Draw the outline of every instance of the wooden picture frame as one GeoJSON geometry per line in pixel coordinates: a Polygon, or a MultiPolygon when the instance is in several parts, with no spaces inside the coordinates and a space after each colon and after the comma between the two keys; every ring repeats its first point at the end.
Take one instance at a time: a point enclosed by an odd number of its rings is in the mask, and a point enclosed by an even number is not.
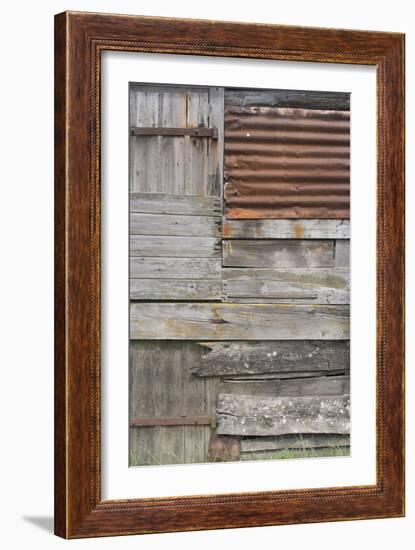
{"type": "Polygon", "coordinates": [[[55,534],[70,538],[226,528],[404,516],[404,38],[403,34],[130,16],[66,12],[55,17],[55,534]],[[101,500],[101,473],[100,244],[100,85],[101,52],[107,50],[183,54],[282,60],[374,65],[377,72],[377,354],[376,485],[203,496],[113,500],[101,500]]]}

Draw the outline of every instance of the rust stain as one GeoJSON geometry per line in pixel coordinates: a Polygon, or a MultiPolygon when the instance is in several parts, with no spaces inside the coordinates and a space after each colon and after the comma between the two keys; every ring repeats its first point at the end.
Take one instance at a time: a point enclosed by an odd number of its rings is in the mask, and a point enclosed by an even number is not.
{"type": "Polygon", "coordinates": [[[225,214],[227,218],[248,219],[275,218],[322,218],[349,219],[350,195],[350,112],[345,110],[323,110],[306,108],[262,107],[254,105],[236,105],[231,102],[225,106],[225,167],[227,182],[224,194],[225,202],[225,214]]]}
{"type": "Polygon", "coordinates": [[[302,225],[298,222],[297,221],[294,225],[294,228],[295,238],[299,239],[303,238],[304,234],[304,231],[302,225]]]}

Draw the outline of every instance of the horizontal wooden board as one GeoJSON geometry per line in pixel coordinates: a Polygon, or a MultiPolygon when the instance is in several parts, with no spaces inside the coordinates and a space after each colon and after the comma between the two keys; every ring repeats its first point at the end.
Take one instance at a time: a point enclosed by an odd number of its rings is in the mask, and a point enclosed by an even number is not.
{"type": "Polygon", "coordinates": [[[330,240],[285,240],[222,240],[223,265],[229,267],[253,267],[257,268],[270,267],[286,268],[327,267],[334,267],[334,242],[330,240]]]}
{"type": "Polygon", "coordinates": [[[243,395],[267,395],[276,397],[281,396],[333,396],[346,395],[350,393],[350,377],[347,375],[339,376],[320,376],[312,378],[277,380],[252,381],[248,380],[242,381],[225,380],[221,387],[221,392],[230,394],[243,395]]]}
{"type": "Polygon", "coordinates": [[[285,339],[293,340],[314,339],[349,339],[349,306],[315,306],[264,304],[231,304],[217,303],[213,304],[197,303],[190,304],[182,303],[150,303],[136,304],[132,303],[130,309],[130,339],[179,339],[256,340],[261,339],[266,340],[285,339]]]}
{"type": "Polygon", "coordinates": [[[287,435],[264,437],[256,437],[246,438],[241,440],[241,452],[251,452],[271,450],[296,449],[304,449],[349,447],[350,443],[350,436],[347,434],[287,434],[287,435]]]}
{"type": "Polygon", "coordinates": [[[130,281],[130,299],[135,300],[220,300],[222,291],[220,278],[216,280],[196,279],[136,279],[132,278],[130,281]]]}
{"type": "MultiPolygon", "coordinates": [[[[285,90],[231,89],[226,91],[226,108],[231,109],[234,113],[238,108],[263,107],[280,107],[303,108],[325,110],[350,110],[350,93],[346,92],[329,92],[294,90],[285,90]]],[[[331,114],[327,112],[326,116],[329,117],[331,114]]]]}
{"type": "Polygon", "coordinates": [[[350,430],[350,396],[322,397],[269,397],[227,394],[219,393],[217,400],[217,434],[249,436],[266,436],[296,433],[308,434],[313,433],[327,433],[348,434],[350,430]]]}
{"type": "Polygon", "coordinates": [[[221,205],[219,197],[188,195],[172,195],[157,193],[130,193],[130,212],[169,214],[207,216],[221,216],[221,205]]]}
{"type": "Polygon", "coordinates": [[[252,239],[268,239],[272,238],[279,239],[350,239],[350,220],[322,219],[295,220],[283,219],[258,219],[256,220],[225,220],[223,226],[223,237],[229,239],[235,238],[252,239]]]}
{"type": "Polygon", "coordinates": [[[294,302],[328,304],[345,304],[350,302],[350,273],[348,268],[323,268],[319,269],[299,268],[276,269],[272,268],[224,268],[223,273],[223,296],[225,300],[234,301],[244,301],[248,302],[257,301],[262,302],[272,300],[278,302],[294,302]]]}
{"type": "Polygon", "coordinates": [[[198,376],[209,376],[258,375],[266,373],[277,375],[286,374],[296,376],[313,373],[325,374],[330,373],[347,372],[350,367],[350,359],[349,342],[344,340],[334,341],[311,341],[297,340],[275,341],[240,342],[203,342],[199,343],[207,352],[195,363],[189,365],[190,372],[198,376]]]}
{"type": "Polygon", "coordinates": [[[218,239],[207,237],[158,236],[144,236],[132,235],[130,238],[130,256],[161,257],[194,257],[198,258],[207,257],[220,257],[221,247],[221,241],[218,239]]]}
{"type": "Polygon", "coordinates": [[[130,213],[130,235],[145,235],[176,236],[203,237],[220,237],[221,233],[221,222],[220,218],[204,216],[175,215],[171,214],[164,214],[130,213]]]}
{"type": "Polygon", "coordinates": [[[130,278],[159,279],[221,279],[221,262],[219,258],[170,258],[148,257],[132,257],[130,260],[130,278]]]}

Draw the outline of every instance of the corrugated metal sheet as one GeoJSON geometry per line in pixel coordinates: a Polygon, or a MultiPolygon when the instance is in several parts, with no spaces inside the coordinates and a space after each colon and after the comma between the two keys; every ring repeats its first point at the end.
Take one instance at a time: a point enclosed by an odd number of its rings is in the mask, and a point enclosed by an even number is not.
{"type": "Polygon", "coordinates": [[[225,117],[225,212],[227,218],[244,218],[248,219],[269,218],[349,218],[350,172],[350,112],[343,110],[325,110],[268,106],[248,105],[233,99],[226,104],[225,117]]]}

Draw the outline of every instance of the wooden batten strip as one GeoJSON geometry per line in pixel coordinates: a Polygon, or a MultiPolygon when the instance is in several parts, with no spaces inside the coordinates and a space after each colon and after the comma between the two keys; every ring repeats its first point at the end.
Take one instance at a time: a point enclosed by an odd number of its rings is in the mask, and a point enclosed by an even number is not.
{"type": "Polygon", "coordinates": [[[287,376],[299,377],[304,375],[313,376],[348,372],[350,367],[350,349],[348,340],[317,340],[313,341],[303,340],[270,340],[272,341],[234,342],[230,341],[202,342],[197,343],[205,352],[201,359],[189,364],[189,371],[196,375],[205,377],[220,376],[224,377],[235,376],[254,376],[278,377],[282,375],[287,376]]]}
{"type": "Polygon", "coordinates": [[[343,340],[349,338],[349,306],[315,306],[264,304],[183,303],[132,303],[130,307],[130,339],[174,339],[245,340],[273,340],[277,339],[292,340],[316,339],[343,340]]]}
{"type": "Polygon", "coordinates": [[[224,220],[223,229],[223,237],[227,239],[238,239],[242,238],[247,239],[350,239],[350,220],[322,219],[301,219],[297,220],[277,219],[257,219],[255,220],[224,220]]]}
{"type": "Polygon", "coordinates": [[[174,195],[162,193],[144,193],[132,192],[130,195],[130,212],[161,214],[173,214],[184,215],[221,217],[221,205],[220,198],[215,196],[179,195],[174,195]]]}
{"type": "Polygon", "coordinates": [[[350,395],[325,397],[316,396],[308,397],[279,397],[238,395],[219,393],[217,400],[217,414],[218,434],[248,436],[262,436],[281,435],[293,433],[311,434],[315,433],[338,434],[350,434],[350,395]]]}

